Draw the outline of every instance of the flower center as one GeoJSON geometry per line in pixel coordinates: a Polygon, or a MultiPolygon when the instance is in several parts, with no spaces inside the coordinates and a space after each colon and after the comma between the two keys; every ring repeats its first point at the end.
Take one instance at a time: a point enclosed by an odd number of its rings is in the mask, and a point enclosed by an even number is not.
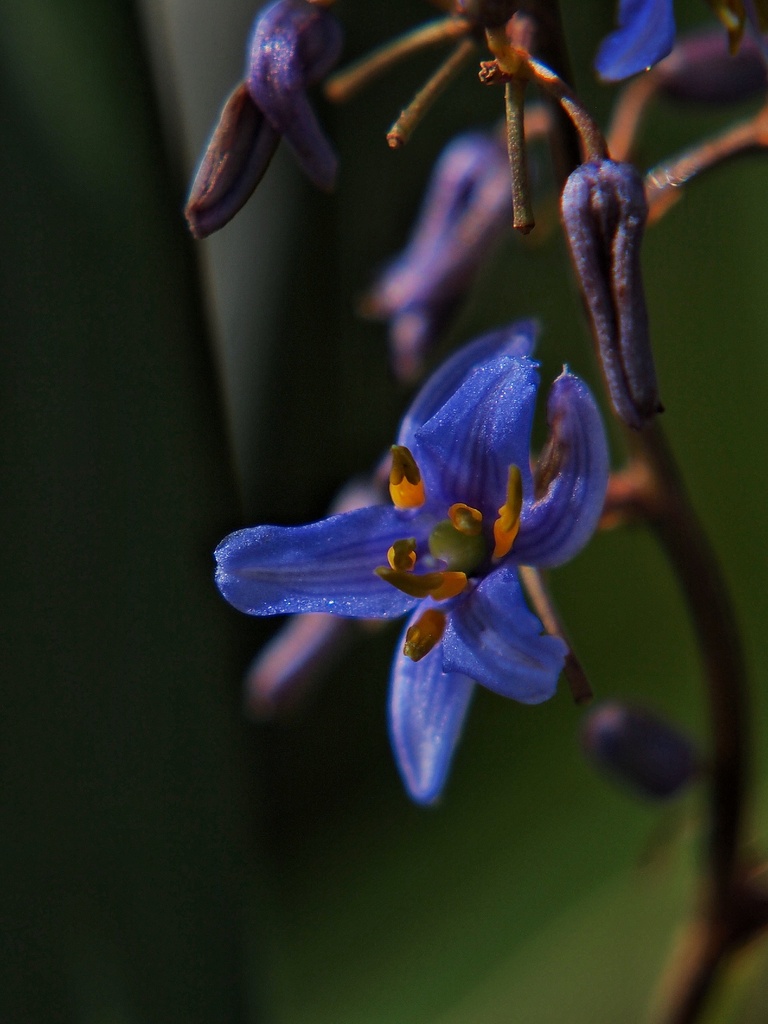
{"type": "MultiPolygon", "coordinates": [[[[447,600],[460,594],[467,585],[468,578],[488,560],[489,548],[483,529],[483,516],[480,510],[460,502],[449,506],[447,518],[437,523],[428,536],[428,547],[432,559],[443,564],[446,569],[422,573],[414,572],[418,559],[416,538],[405,538],[395,541],[387,553],[388,566],[379,566],[374,570],[378,576],[408,595],[417,598],[429,597],[436,601],[447,600]]],[[[395,506],[402,509],[414,509],[424,504],[426,496],[420,471],[410,451],[405,446],[393,446],[389,488],[395,506]]],[[[509,553],[519,530],[522,501],[522,478],[518,466],[509,467],[506,502],[498,509],[498,516],[493,525],[494,546],[492,555],[494,562],[509,553]]],[[[441,634],[431,628],[426,632],[437,637],[430,645],[437,643],[441,634]]]]}

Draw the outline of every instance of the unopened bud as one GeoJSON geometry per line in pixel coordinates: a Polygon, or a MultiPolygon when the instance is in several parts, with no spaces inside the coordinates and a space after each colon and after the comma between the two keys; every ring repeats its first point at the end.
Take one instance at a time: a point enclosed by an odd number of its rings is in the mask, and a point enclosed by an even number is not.
{"type": "Polygon", "coordinates": [[[251,97],[245,84],[240,84],[227,99],[193,182],[185,210],[185,214],[192,234],[197,238],[203,238],[224,226],[243,206],[261,180],[279,143],[280,135],[269,123],[251,97]]]}
{"type": "Polygon", "coordinates": [[[697,754],[690,740],[667,722],[645,710],[611,701],[598,707],[586,716],[582,737],[584,750],[590,759],[614,778],[636,793],[650,799],[667,799],[678,795],[698,775],[700,766],[697,754]]]}
{"type": "Polygon", "coordinates": [[[568,177],[561,199],[562,218],[583,297],[590,317],[593,335],[613,406],[618,416],[630,427],[641,429],[660,409],[640,263],[640,250],[647,214],[643,180],[632,165],[604,159],[582,164],[568,177]]]}
{"type": "Polygon", "coordinates": [[[675,99],[704,104],[725,104],[743,101],[765,92],[768,82],[765,60],[760,47],[754,39],[745,35],[736,54],[731,53],[726,34],[719,27],[683,36],[670,55],[657,66],[656,70],[659,92],[675,99]]]}

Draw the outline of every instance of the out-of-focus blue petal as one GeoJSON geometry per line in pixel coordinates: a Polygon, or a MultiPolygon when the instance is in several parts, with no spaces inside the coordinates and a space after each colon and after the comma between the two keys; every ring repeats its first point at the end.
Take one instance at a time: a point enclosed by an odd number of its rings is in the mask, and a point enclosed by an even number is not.
{"type": "Polygon", "coordinates": [[[488,361],[470,373],[462,385],[414,435],[412,451],[422,471],[428,494],[440,495],[450,502],[463,502],[478,509],[492,520],[506,498],[509,466],[515,464],[521,470],[524,494],[531,491],[529,460],[530,433],[538,383],[538,364],[529,359],[519,359],[504,356],[488,361]]]}
{"type": "Polygon", "coordinates": [[[323,612],[354,617],[389,618],[401,615],[415,606],[416,600],[405,595],[375,575],[374,568],[386,564],[388,548],[398,539],[414,535],[423,539],[429,527],[420,523],[419,517],[401,513],[391,507],[375,506],[340,514],[309,525],[296,527],[261,526],[238,531],[225,538],[215,551],[217,563],[216,582],[222,594],[234,606],[247,614],[266,615],[301,612],[323,612]]]}
{"type": "Polygon", "coordinates": [[[335,17],[325,9],[302,0],[278,0],[257,17],[251,40],[246,79],[251,96],[269,121],[286,139],[294,151],[305,173],[320,188],[330,190],[334,185],[337,166],[337,158],[320,125],[306,95],[306,88],[320,80],[335,63],[340,55],[342,42],[341,28],[335,17]]]}
{"type": "Polygon", "coordinates": [[[605,81],[619,81],[654,65],[672,50],[676,31],[672,0],[620,0],[618,18],[618,28],[605,39],[599,48],[594,67],[605,81]]]}
{"type": "MultiPolygon", "coordinates": [[[[439,798],[446,780],[474,689],[474,681],[461,674],[443,672],[439,646],[416,663],[398,651],[392,671],[389,706],[390,736],[397,764],[410,796],[419,803],[430,804],[439,798]]],[[[407,625],[411,626],[418,616],[418,612],[407,625]]]]}
{"type": "Polygon", "coordinates": [[[481,255],[487,255],[489,241],[507,227],[511,212],[511,195],[508,160],[505,149],[495,137],[478,133],[470,133],[453,140],[445,150],[437,163],[417,222],[407,247],[382,274],[371,294],[371,302],[382,315],[390,315],[397,310],[444,300],[464,286],[466,275],[476,269],[481,255]]]}
{"type": "Polygon", "coordinates": [[[471,371],[490,359],[504,355],[523,358],[533,356],[540,329],[538,322],[533,319],[524,319],[491,331],[461,348],[441,365],[431,376],[419,391],[402,421],[397,443],[410,448],[414,441],[415,432],[440,409],[457,390],[471,371]]]}
{"type": "Polygon", "coordinates": [[[470,285],[477,271],[497,240],[511,224],[512,202],[506,149],[496,135],[474,132],[459,136],[447,146],[436,165],[417,223],[405,250],[382,271],[365,301],[365,309],[371,315],[392,321],[390,339],[396,371],[401,379],[412,378],[421,372],[424,355],[470,285]],[[419,331],[403,332],[403,322],[408,325],[407,315],[415,312],[420,316],[419,331]]]}
{"type": "Polygon", "coordinates": [[[516,570],[510,566],[501,566],[489,574],[465,600],[458,602],[452,611],[441,644],[443,655],[443,669],[450,673],[462,673],[501,695],[529,704],[541,703],[554,695],[567,648],[560,638],[542,634],[543,628],[537,617],[527,608],[516,570]]]}
{"type": "Polygon", "coordinates": [[[565,371],[553,384],[548,399],[548,420],[551,432],[549,453],[546,457],[552,464],[546,474],[555,473],[542,499],[529,504],[527,499],[521,518],[520,530],[511,554],[515,562],[540,566],[558,565],[572,558],[587,542],[596,528],[603,507],[609,470],[607,443],[599,411],[586,385],[577,377],[565,371]]]}
{"type": "Polygon", "coordinates": [[[327,672],[328,668],[344,649],[353,629],[353,623],[348,619],[321,613],[305,613],[289,618],[278,632],[254,659],[246,674],[244,690],[244,701],[247,712],[256,717],[267,717],[277,711],[298,701],[322,673],[327,672]]]}

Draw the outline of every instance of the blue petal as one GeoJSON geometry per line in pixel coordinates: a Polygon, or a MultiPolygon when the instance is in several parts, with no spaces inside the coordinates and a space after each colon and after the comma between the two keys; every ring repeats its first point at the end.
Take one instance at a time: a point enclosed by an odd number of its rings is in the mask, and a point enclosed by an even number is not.
{"type": "Polygon", "coordinates": [[[502,356],[488,361],[473,371],[450,399],[415,433],[411,449],[423,473],[428,495],[439,495],[450,502],[463,502],[478,509],[486,516],[493,518],[506,499],[509,465],[516,464],[521,470],[524,494],[531,491],[529,460],[530,433],[538,383],[538,365],[531,360],[502,356]]]}
{"type": "Polygon", "coordinates": [[[609,467],[607,443],[600,414],[586,385],[577,377],[566,371],[552,385],[548,401],[548,420],[554,445],[553,458],[558,471],[541,500],[524,506],[519,534],[510,556],[517,563],[545,566],[561,564],[574,556],[586,543],[596,528],[604,503],[609,467]]]}
{"type": "Polygon", "coordinates": [[[620,0],[618,20],[619,27],[603,40],[595,61],[595,66],[602,79],[609,81],[619,81],[650,67],[669,54],[673,46],[676,31],[672,0],[620,0]]]}
{"type": "Polygon", "coordinates": [[[405,595],[375,575],[374,568],[386,563],[387,550],[395,540],[414,535],[423,537],[429,526],[420,526],[419,519],[384,506],[374,506],[340,514],[309,525],[297,527],[261,526],[234,532],[220,544],[215,553],[218,564],[216,582],[223,596],[239,610],[256,616],[301,612],[322,612],[353,617],[397,618],[415,606],[416,600],[405,595]]]}
{"type": "Polygon", "coordinates": [[[440,409],[457,390],[472,370],[492,358],[503,355],[522,357],[532,356],[539,333],[539,323],[535,320],[528,318],[491,331],[463,347],[437,369],[418,393],[402,421],[397,443],[410,448],[414,442],[415,432],[440,409]]]}
{"type": "Polygon", "coordinates": [[[337,168],[337,158],[307,98],[306,89],[325,75],[335,63],[340,55],[342,39],[340,25],[327,10],[300,0],[278,0],[259,15],[255,23],[250,45],[250,54],[246,77],[250,94],[274,128],[281,133],[294,151],[304,171],[313,183],[322,189],[329,190],[333,187],[337,168]]]}
{"type": "Polygon", "coordinates": [[[462,673],[501,695],[529,704],[539,703],[553,696],[567,650],[565,643],[557,637],[542,634],[543,628],[538,618],[527,608],[515,568],[501,566],[487,576],[465,600],[458,602],[452,611],[442,640],[443,670],[462,673]]]}
{"type": "MultiPolygon", "coordinates": [[[[398,651],[393,668],[390,693],[389,714],[390,735],[396,762],[410,796],[418,803],[432,804],[441,794],[449,771],[453,754],[459,740],[474,688],[474,682],[462,674],[442,672],[439,646],[418,662],[414,662],[398,651]]],[[[420,611],[407,625],[412,625],[420,611]]]]}

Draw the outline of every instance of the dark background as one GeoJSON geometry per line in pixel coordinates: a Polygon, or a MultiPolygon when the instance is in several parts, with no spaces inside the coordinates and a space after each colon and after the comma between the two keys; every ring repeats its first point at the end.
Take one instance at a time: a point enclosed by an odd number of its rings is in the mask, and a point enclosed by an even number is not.
{"type": "MultiPolygon", "coordinates": [[[[246,620],[221,602],[211,581],[211,549],[228,530],[256,521],[301,522],[318,516],[346,477],[368,468],[390,441],[408,394],[390,379],[382,328],[356,319],[353,308],[376,266],[402,245],[433,159],[452,134],[499,117],[500,96],[465,73],[403,153],[388,153],[382,134],[435,59],[415,60],[342,110],[320,109],[343,159],[337,195],[317,196],[282,151],[249,209],[214,242],[192,245],[180,214],[191,165],[225,92],[238,79],[251,7],[174,3],[140,12],[120,0],[6,0],[0,11],[0,272],[2,327],[0,394],[2,593],[0,1020],[14,1024],[209,1024],[260,1021],[343,1024],[607,1024],[642,1021],[677,924],[692,906],[702,794],[661,810],[638,804],[593,774],[578,752],[579,718],[565,688],[547,705],[528,709],[479,690],[444,802],[432,811],[408,804],[389,753],[385,724],[387,672],[398,627],[359,641],[303,708],[285,720],[256,725],[241,714],[241,673],[275,624],[246,620]]],[[[710,174],[648,235],[644,263],[667,430],[724,567],[744,630],[754,683],[755,789],[751,837],[766,848],[765,629],[768,613],[765,510],[768,499],[768,337],[766,164],[756,157],[710,174]]],[[[559,603],[598,695],[630,697],[668,713],[707,744],[695,650],[675,584],[650,537],[640,530],[604,534],[552,579],[559,603]]],[[[487,327],[530,313],[541,316],[543,380],[552,380],[563,363],[598,383],[562,243],[557,234],[526,246],[510,237],[490,261],[443,351],[487,327]]],[[[659,104],[649,119],[637,159],[644,168],[727,122],[734,112],[702,114],[659,104]]],[[[340,0],[350,58],[431,13],[417,3],[357,4],[340,0]]],[[[596,1],[564,5],[579,87],[603,119],[611,96],[593,82],[588,65],[612,13],[596,1]]],[[[765,953],[758,948],[738,963],[710,1020],[762,1021],[766,995],[765,953]]],[[[678,5],[684,23],[707,17],[703,4],[678,5]]]]}

